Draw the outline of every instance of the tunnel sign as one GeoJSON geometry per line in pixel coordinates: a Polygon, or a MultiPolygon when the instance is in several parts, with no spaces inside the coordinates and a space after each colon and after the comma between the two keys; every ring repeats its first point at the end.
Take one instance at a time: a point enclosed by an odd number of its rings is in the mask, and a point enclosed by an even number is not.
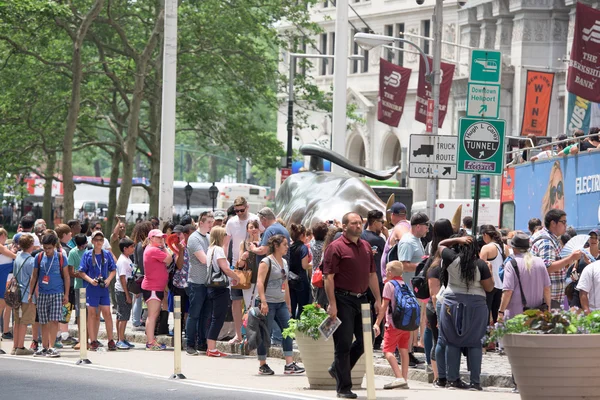
{"type": "Polygon", "coordinates": [[[504,161],[504,146],[505,124],[505,120],[482,120],[470,118],[461,118],[459,124],[459,136],[458,169],[458,173],[497,175],[502,174],[504,161]]]}

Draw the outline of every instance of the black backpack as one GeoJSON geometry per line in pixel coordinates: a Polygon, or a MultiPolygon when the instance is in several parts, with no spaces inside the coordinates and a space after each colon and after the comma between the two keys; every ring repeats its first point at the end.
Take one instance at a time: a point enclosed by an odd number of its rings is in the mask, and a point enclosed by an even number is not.
{"type": "Polygon", "coordinates": [[[400,242],[398,242],[392,246],[387,255],[387,259],[386,262],[388,263],[392,261],[398,261],[398,243],[400,242]]]}
{"type": "Polygon", "coordinates": [[[423,300],[430,297],[430,293],[428,284],[427,273],[430,264],[432,260],[432,257],[427,257],[422,260],[418,265],[415,272],[415,276],[411,280],[412,287],[416,298],[423,300]]]}

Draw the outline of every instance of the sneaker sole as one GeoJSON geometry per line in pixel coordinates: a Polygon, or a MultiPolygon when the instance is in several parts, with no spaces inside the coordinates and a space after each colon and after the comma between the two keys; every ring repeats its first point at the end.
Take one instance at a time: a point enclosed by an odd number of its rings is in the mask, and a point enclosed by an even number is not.
{"type": "Polygon", "coordinates": [[[259,375],[266,375],[268,376],[276,374],[273,372],[263,372],[259,371],[259,375]]]}
{"type": "Polygon", "coordinates": [[[301,370],[303,371],[284,371],[285,376],[286,375],[290,375],[301,374],[305,373],[305,370],[301,370]]]}
{"type": "Polygon", "coordinates": [[[199,356],[199,353],[198,352],[194,353],[187,353],[186,351],[186,355],[196,357],[194,356],[199,356]]]}

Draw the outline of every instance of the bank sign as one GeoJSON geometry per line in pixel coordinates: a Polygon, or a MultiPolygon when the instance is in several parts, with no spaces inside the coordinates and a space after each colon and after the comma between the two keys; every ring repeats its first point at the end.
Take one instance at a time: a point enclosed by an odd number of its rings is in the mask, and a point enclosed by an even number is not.
{"type": "Polygon", "coordinates": [[[458,164],[457,169],[459,173],[464,173],[494,175],[498,175],[502,174],[504,163],[504,144],[505,124],[505,120],[482,120],[470,118],[461,118],[459,124],[459,141],[458,164]]]}
{"type": "MultiPolygon", "coordinates": [[[[592,152],[578,155],[577,157],[564,157],[517,165],[514,169],[514,177],[511,177],[511,186],[518,189],[513,191],[515,229],[527,231],[527,221],[531,218],[540,218],[543,222],[543,217],[548,210],[555,208],[564,210],[567,214],[568,225],[572,225],[581,233],[587,233],[591,229],[600,227],[600,156],[600,152],[592,152]]],[[[507,196],[503,196],[503,201],[510,200],[507,196]]]]}

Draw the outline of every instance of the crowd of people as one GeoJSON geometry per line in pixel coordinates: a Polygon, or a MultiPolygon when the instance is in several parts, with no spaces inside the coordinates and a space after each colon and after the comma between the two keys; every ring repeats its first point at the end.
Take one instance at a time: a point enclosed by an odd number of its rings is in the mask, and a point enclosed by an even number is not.
{"type": "MultiPolygon", "coordinates": [[[[335,354],[329,373],[335,379],[338,398],[355,398],[349,373],[364,351],[361,304],[371,302],[375,349],[382,349],[397,378],[384,388],[408,388],[408,367],[424,363],[414,355],[420,351],[425,353],[427,371],[434,375],[434,386],[455,389],[481,390],[481,364],[487,329],[530,308],[577,306],[587,312],[600,308],[599,262],[598,229],[590,231],[587,248],[561,258],[561,248],[575,232],[569,232],[565,211],[554,209],[547,212],[543,222],[536,218],[529,221],[529,232],[505,232],[489,224],[478,227],[478,237],[473,235],[472,219],[465,217],[461,224],[444,219],[432,221],[422,212],[409,217],[406,205],[397,202],[388,210],[391,226],[388,231],[383,211],[370,210],[365,221],[358,213],[348,213],[339,221],[319,222],[308,228],[300,224],[284,225],[267,206],[254,215],[243,197],[238,197],[228,212],[203,212],[196,221],[186,214],[177,226],[167,221],[160,229],[158,219],[137,222],[128,237],[125,224],[119,220],[109,237],[103,233],[101,221],[83,225],[77,219],[51,229],[27,216],[20,221],[20,230],[7,247],[8,233],[0,228],[0,282],[7,282],[13,275],[20,287],[21,305],[13,310],[0,298],[0,313],[3,317],[3,339],[13,339],[12,354],[57,357],[61,347],[84,345],[69,335],[68,323],[71,307],[78,325],[79,289],[86,288],[87,337],[84,343],[91,352],[104,347],[110,351],[131,349],[125,333],[128,322],[146,332],[146,351],[163,351],[167,346],[158,342],[155,335],[173,310],[175,295],[182,298],[185,353],[190,356],[227,357],[217,347],[230,305],[233,322],[232,345],[244,342],[244,324],[249,308],[256,307],[265,318],[266,328],[275,343],[280,340],[286,362],[283,374],[303,374],[304,368],[293,361],[293,339],[278,337],[292,318],[299,319],[306,304],[317,302],[342,323],[333,335],[335,354]],[[462,381],[459,374],[461,353],[467,356],[471,382],[462,381]],[[312,286],[311,275],[318,269],[323,275],[324,287],[312,286]],[[101,321],[106,326],[107,344],[98,341],[101,321]],[[25,346],[25,333],[30,324],[34,335],[30,345],[25,346]],[[399,322],[396,309],[412,318],[410,323],[399,322]]],[[[267,343],[258,343],[259,375],[275,374],[267,363],[267,343]]],[[[490,343],[488,351],[502,344],[490,343]]]]}

